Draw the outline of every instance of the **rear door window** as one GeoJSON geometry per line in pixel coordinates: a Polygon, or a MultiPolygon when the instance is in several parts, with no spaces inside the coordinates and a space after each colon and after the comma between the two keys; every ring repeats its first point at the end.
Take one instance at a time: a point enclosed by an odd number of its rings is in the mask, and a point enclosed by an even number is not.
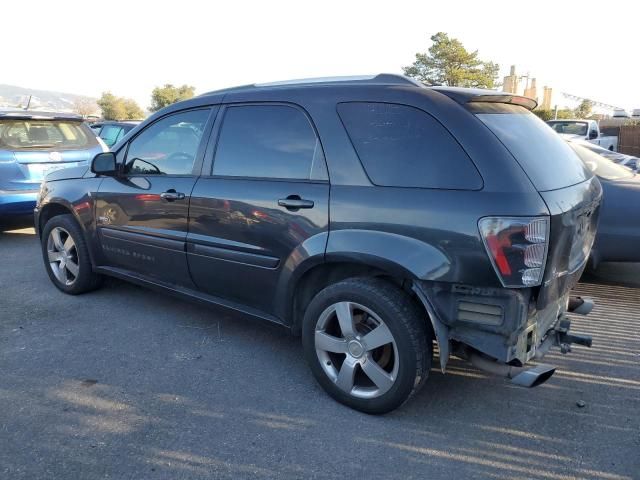
{"type": "Polygon", "coordinates": [[[308,179],[326,177],[326,173],[322,174],[324,168],[324,157],[316,134],[305,114],[295,107],[284,105],[243,105],[228,107],[225,112],[215,156],[213,171],[214,175],[234,177],[249,177],[308,180],[308,179]]]}
{"type": "Polygon", "coordinates": [[[471,103],[467,105],[476,115],[498,138],[511,153],[526,173],[538,191],[547,191],[554,190],[580,183],[592,177],[592,174],[564,139],[540,119],[525,108],[516,105],[471,103]]]}
{"type": "Polygon", "coordinates": [[[483,185],[482,179],[474,164],[456,140],[442,124],[429,114],[417,108],[399,104],[381,103],[350,102],[338,104],[338,112],[364,168],[372,183],[381,186],[473,190],[481,189],[483,185]]]}

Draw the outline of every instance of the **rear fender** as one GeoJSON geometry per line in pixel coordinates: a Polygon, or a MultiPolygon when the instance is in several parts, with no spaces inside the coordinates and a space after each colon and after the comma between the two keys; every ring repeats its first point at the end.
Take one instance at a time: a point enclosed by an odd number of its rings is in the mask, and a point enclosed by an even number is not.
{"type": "Polygon", "coordinates": [[[364,263],[399,277],[405,278],[427,280],[439,280],[450,272],[452,263],[448,256],[442,251],[434,246],[416,239],[388,232],[352,229],[331,231],[327,245],[326,256],[326,261],[353,261],[359,263],[364,263]]]}

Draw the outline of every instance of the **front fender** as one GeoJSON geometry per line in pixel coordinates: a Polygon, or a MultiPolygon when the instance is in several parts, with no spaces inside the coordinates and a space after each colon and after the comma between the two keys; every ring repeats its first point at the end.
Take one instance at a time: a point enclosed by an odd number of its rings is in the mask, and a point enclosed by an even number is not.
{"type": "Polygon", "coordinates": [[[40,233],[43,226],[41,217],[50,218],[47,212],[51,207],[59,212],[61,207],[69,211],[75,218],[83,232],[88,245],[92,263],[95,265],[95,252],[93,248],[96,244],[95,211],[95,196],[91,193],[97,191],[102,179],[95,176],[95,178],[78,179],[49,182],[43,182],[36,209],[36,220],[38,229],[40,233]]]}

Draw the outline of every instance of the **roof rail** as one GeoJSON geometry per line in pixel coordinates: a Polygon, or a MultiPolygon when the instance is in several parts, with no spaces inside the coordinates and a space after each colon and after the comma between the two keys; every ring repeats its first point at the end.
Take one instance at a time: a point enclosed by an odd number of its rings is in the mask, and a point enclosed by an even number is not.
{"type": "Polygon", "coordinates": [[[251,84],[203,93],[201,96],[224,93],[230,93],[243,90],[285,86],[291,86],[349,84],[383,84],[406,85],[419,87],[423,87],[423,84],[409,77],[398,74],[378,74],[376,75],[342,76],[298,79],[251,84]]]}

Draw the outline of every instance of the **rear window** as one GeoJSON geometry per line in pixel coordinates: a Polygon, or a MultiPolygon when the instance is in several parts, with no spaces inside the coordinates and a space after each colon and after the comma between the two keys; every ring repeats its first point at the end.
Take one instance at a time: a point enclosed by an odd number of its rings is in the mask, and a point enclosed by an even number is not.
{"type": "Polygon", "coordinates": [[[530,178],[537,190],[542,191],[554,190],[580,183],[592,177],[591,173],[572,149],[558,134],[535,115],[523,107],[515,105],[497,104],[469,103],[469,108],[498,138],[512,154],[530,178]]]}
{"type": "Polygon", "coordinates": [[[12,150],[61,150],[90,148],[98,144],[94,134],[80,122],[57,120],[24,120],[16,119],[6,120],[2,119],[0,123],[0,148],[12,150]]]}
{"type": "Polygon", "coordinates": [[[380,186],[472,190],[482,189],[483,184],[482,179],[470,158],[450,133],[433,117],[420,109],[400,104],[351,102],[338,104],[338,112],[364,168],[372,183],[380,186]]]}

